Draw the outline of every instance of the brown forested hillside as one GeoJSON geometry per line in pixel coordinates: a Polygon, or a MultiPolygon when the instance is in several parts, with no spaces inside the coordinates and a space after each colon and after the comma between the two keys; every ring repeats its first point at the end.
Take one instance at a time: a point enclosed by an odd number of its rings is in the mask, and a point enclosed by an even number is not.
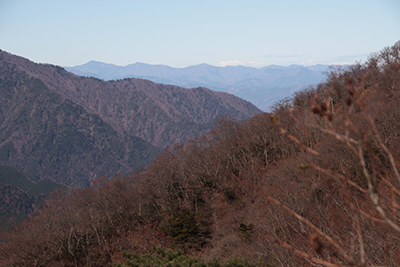
{"type": "Polygon", "coordinates": [[[128,79],[108,82],[92,78],[78,77],[57,66],[36,63],[0,50],[0,165],[11,166],[26,174],[35,181],[48,179],[67,185],[83,187],[89,185],[92,180],[103,175],[111,176],[117,172],[137,169],[151,162],[160,150],[174,143],[179,143],[189,138],[193,138],[210,130],[215,120],[221,115],[230,115],[243,119],[261,111],[250,103],[229,94],[214,92],[205,88],[186,89],[180,87],[158,84],[146,80],[136,79],[128,79]]]}
{"type": "Polygon", "coordinates": [[[0,62],[11,64],[19,71],[24,73],[28,76],[39,79],[53,92],[66,99],[70,100],[86,109],[89,113],[98,115],[119,133],[125,131],[132,135],[140,137],[158,147],[165,147],[171,144],[184,141],[188,138],[193,138],[210,129],[215,119],[222,115],[232,115],[241,120],[255,114],[260,113],[260,110],[250,103],[230,94],[212,91],[206,88],[198,88],[190,89],[169,85],[159,84],[143,79],[126,79],[108,82],[98,79],[86,77],[80,77],[68,72],[61,67],[45,64],[38,64],[0,50],[0,62]]]}
{"type": "Polygon", "coordinates": [[[225,260],[234,256],[246,258],[248,263],[260,266],[400,266],[400,176],[398,170],[400,166],[400,41],[394,45],[370,56],[367,62],[342,69],[332,69],[324,83],[296,94],[292,98],[277,104],[273,114],[261,114],[243,122],[222,118],[210,133],[197,139],[169,149],[141,174],[109,181],[98,180],[91,187],[83,190],[61,192],[47,200],[47,206],[14,231],[2,236],[4,243],[0,254],[4,265],[47,266],[97,266],[124,260],[121,251],[142,253],[151,252],[151,244],[184,249],[188,254],[202,257],[207,261],[212,259],[225,260]]]}
{"type": "MultiPolygon", "coordinates": [[[[25,175],[32,182],[28,188],[12,175],[5,173],[0,169],[0,184],[16,187],[3,192],[4,196],[15,192],[15,200],[19,199],[19,189],[30,195],[34,195],[52,191],[56,185],[83,187],[89,186],[94,179],[106,175],[111,177],[116,173],[136,170],[150,163],[162,149],[174,143],[179,143],[209,131],[217,117],[221,115],[230,115],[243,119],[261,111],[250,103],[228,94],[215,92],[204,88],[189,89],[153,83],[149,81],[138,79],[129,79],[107,82],[97,79],[76,76],[57,66],[36,63],[0,50],[0,167],[12,167],[25,175]]],[[[33,211],[33,200],[27,195],[25,199],[30,200],[18,205],[30,208],[22,209],[11,200],[0,202],[0,227],[11,217],[17,216],[19,220],[33,211]]]]}
{"type": "Polygon", "coordinates": [[[49,179],[67,185],[82,186],[88,186],[93,179],[105,175],[112,175],[119,171],[130,171],[150,162],[160,150],[144,140],[125,131],[115,131],[110,124],[97,115],[90,113],[84,108],[52,91],[40,80],[30,76],[13,64],[0,60],[0,165],[11,166],[26,174],[34,181],[49,179]]]}

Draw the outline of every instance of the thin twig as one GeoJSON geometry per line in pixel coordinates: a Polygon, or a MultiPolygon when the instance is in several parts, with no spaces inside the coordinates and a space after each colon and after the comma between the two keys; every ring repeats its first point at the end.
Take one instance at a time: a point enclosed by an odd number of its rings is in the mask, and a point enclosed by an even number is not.
{"type": "Polygon", "coordinates": [[[357,215],[355,213],[354,218],[354,219],[356,223],[356,230],[359,244],[360,248],[360,259],[361,265],[365,265],[365,254],[364,245],[361,232],[361,227],[359,219],[357,215]]]}
{"type": "MultiPolygon", "coordinates": [[[[312,144],[312,140],[310,135],[309,134],[303,122],[301,125],[301,126],[308,140],[310,145],[312,144]]],[[[291,117],[296,121],[294,122],[299,122],[299,120],[295,117],[293,113],[293,109],[291,108],[290,107],[289,111],[291,115],[291,117]]]]}
{"type": "Polygon", "coordinates": [[[311,164],[309,164],[309,167],[313,169],[317,170],[321,172],[332,176],[336,176],[340,178],[344,181],[358,190],[364,193],[368,193],[367,190],[366,190],[362,188],[358,185],[349,179],[344,176],[337,173],[331,170],[324,169],[318,166],[311,164]]]}
{"type": "Polygon", "coordinates": [[[372,179],[367,170],[361,145],[359,145],[359,158],[363,171],[365,177],[366,177],[368,184],[370,197],[372,201],[375,206],[375,208],[382,217],[385,222],[394,229],[399,232],[400,232],[400,226],[399,226],[387,217],[386,213],[385,212],[381,206],[379,202],[379,197],[377,193],[376,194],[376,189],[372,182],[372,179]]]}
{"type": "MultiPolygon", "coordinates": [[[[343,142],[347,140],[346,139],[344,135],[341,135],[337,133],[334,131],[328,129],[322,128],[318,125],[309,124],[305,124],[308,126],[320,129],[322,132],[327,133],[334,136],[338,140],[343,142]]],[[[352,138],[349,138],[350,143],[355,144],[357,144],[357,141],[352,138]]]]}
{"type": "Polygon", "coordinates": [[[271,240],[277,243],[282,246],[287,248],[292,251],[299,256],[308,261],[315,262],[313,263],[324,265],[328,267],[342,267],[344,266],[336,263],[332,263],[325,261],[319,259],[312,256],[308,253],[301,251],[297,249],[293,246],[284,241],[282,241],[267,234],[265,234],[266,237],[271,240]]]}
{"type": "Polygon", "coordinates": [[[374,217],[365,212],[359,208],[358,207],[354,207],[356,210],[364,216],[373,221],[380,223],[385,223],[385,221],[374,217]]]}
{"type": "Polygon", "coordinates": [[[391,182],[390,184],[390,181],[382,176],[380,173],[377,173],[380,178],[384,183],[388,185],[391,190],[399,196],[400,196],[400,189],[399,191],[396,187],[395,188],[391,182]]]}
{"type": "Polygon", "coordinates": [[[347,255],[340,244],[335,241],[329,236],[323,232],[316,226],[308,220],[294,211],[283,203],[272,197],[259,187],[254,186],[243,180],[238,177],[232,173],[227,173],[236,181],[261,195],[274,204],[279,206],[295,217],[300,221],[304,222],[306,224],[318,234],[323,237],[334,247],[339,251],[342,256],[344,260],[351,264],[355,264],[355,260],[351,256],[347,255]]]}
{"type": "Polygon", "coordinates": [[[278,127],[278,128],[282,134],[286,135],[289,139],[293,140],[294,142],[300,146],[305,149],[312,154],[316,156],[319,156],[319,153],[316,151],[305,145],[295,137],[287,132],[286,130],[279,126],[278,127]]]}
{"type": "Polygon", "coordinates": [[[398,171],[395,163],[394,158],[392,154],[389,150],[384,144],[375,126],[375,124],[371,116],[369,116],[370,124],[374,133],[375,137],[378,142],[379,146],[384,150],[389,158],[391,165],[396,177],[400,183],[400,175],[398,171]]]}

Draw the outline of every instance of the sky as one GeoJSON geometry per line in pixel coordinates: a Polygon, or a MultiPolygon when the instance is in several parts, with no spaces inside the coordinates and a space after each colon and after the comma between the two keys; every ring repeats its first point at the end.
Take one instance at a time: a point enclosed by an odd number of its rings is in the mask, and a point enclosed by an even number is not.
{"type": "Polygon", "coordinates": [[[400,41],[400,0],[394,0],[195,0],[108,0],[0,0],[0,49],[29,59],[35,62],[66,66],[80,65],[92,60],[124,66],[137,62],[183,67],[204,63],[216,66],[239,65],[258,67],[269,65],[281,65],[350,64],[367,59],[368,55],[400,41]]]}

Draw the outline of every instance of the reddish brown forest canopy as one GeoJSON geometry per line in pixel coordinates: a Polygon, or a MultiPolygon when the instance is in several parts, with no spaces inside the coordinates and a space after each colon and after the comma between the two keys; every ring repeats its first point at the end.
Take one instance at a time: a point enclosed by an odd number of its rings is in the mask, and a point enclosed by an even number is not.
{"type": "Polygon", "coordinates": [[[291,99],[275,104],[274,115],[264,113],[243,122],[221,119],[210,134],[165,151],[143,174],[94,183],[92,187],[81,190],[59,192],[47,200],[45,207],[15,230],[2,236],[1,260],[4,264],[32,266],[57,266],[61,264],[81,266],[103,265],[122,259],[121,251],[151,252],[151,244],[184,249],[188,254],[205,258],[223,260],[233,256],[244,257],[258,266],[361,266],[400,266],[400,177],[398,172],[400,162],[400,41],[394,45],[370,56],[366,63],[353,65],[342,69],[332,69],[327,75],[326,81],[317,86],[297,93],[291,99]]]}

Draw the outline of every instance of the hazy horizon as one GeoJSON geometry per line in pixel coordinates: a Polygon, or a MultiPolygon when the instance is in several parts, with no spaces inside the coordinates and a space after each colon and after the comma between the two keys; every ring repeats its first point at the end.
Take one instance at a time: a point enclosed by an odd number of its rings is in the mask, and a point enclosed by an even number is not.
{"type": "Polygon", "coordinates": [[[270,65],[288,66],[292,64],[305,65],[322,64],[326,65],[351,64],[357,61],[364,61],[372,53],[394,44],[400,36],[400,2],[393,0],[349,0],[327,1],[312,0],[296,1],[255,0],[185,1],[181,0],[163,1],[158,0],[144,1],[99,1],[3,0],[0,4],[0,49],[29,59],[38,63],[47,63],[63,66],[81,65],[92,60],[123,66],[137,62],[175,67],[186,67],[204,63],[214,66],[241,65],[255,67],[270,65]]]}
{"type": "MultiPolygon", "coordinates": [[[[204,62],[192,65],[184,66],[173,66],[165,64],[152,64],[144,62],[135,62],[124,65],[120,65],[108,62],[104,62],[96,60],[91,60],[87,62],[82,64],[77,65],[63,66],[61,67],[73,67],[85,65],[92,62],[100,63],[109,65],[113,65],[119,67],[126,67],[130,65],[139,64],[151,65],[156,66],[165,66],[173,68],[184,68],[196,66],[205,64],[214,67],[231,67],[240,66],[254,68],[259,69],[264,67],[275,66],[280,67],[299,66],[310,67],[320,65],[328,66],[334,64],[323,64],[319,63],[307,65],[301,64],[290,64],[284,65],[272,64],[261,66],[257,66],[235,65],[214,65],[204,62]]],[[[336,64],[334,65],[351,65],[355,63],[354,61],[354,63],[350,63],[336,64]]]]}

